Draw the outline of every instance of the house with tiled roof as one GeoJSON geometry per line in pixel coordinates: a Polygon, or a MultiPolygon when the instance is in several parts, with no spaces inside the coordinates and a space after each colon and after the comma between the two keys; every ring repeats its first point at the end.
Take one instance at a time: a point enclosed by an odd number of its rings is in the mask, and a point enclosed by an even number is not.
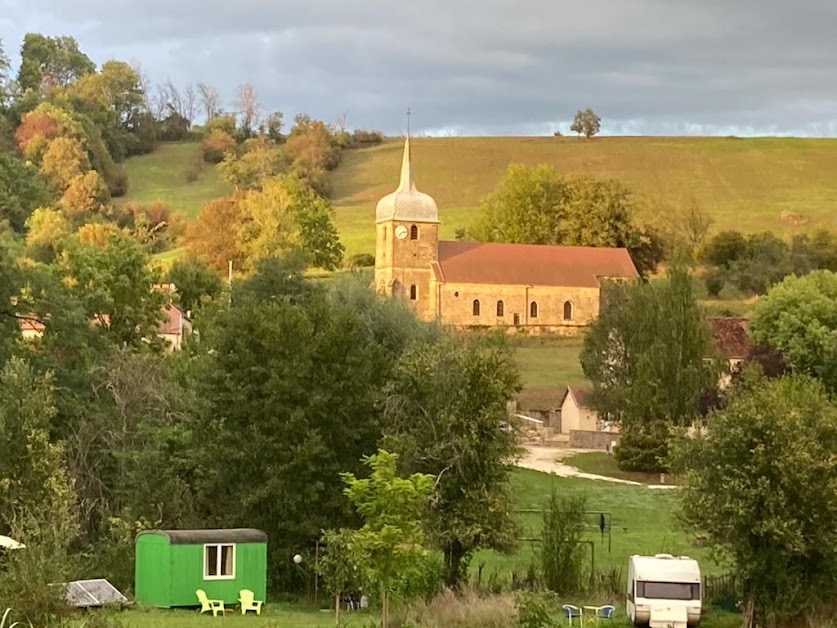
{"type": "Polygon", "coordinates": [[[721,375],[719,383],[720,388],[726,388],[731,381],[730,374],[733,370],[746,360],[754,346],[750,331],[748,318],[739,317],[711,317],[708,321],[713,347],[716,353],[715,357],[719,357],[727,362],[727,371],[721,375]]]}
{"type": "Polygon", "coordinates": [[[405,141],[399,186],[379,201],[376,208],[375,286],[379,292],[408,300],[421,318],[459,327],[503,327],[572,334],[590,323],[599,313],[601,284],[607,279],[632,280],[639,276],[627,250],[623,248],[556,246],[448,241],[438,240],[439,215],[435,200],[416,188],[409,137],[405,141]]]}

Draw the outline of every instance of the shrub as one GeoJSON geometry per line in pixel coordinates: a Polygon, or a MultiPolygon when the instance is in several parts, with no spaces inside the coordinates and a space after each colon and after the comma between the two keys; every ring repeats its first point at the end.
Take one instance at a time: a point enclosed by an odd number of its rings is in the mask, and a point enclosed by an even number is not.
{"type": "Polygon", "coordinates": [[[531,593],[525,592],[518,595],[516,602],[518,614],[518,625],[521,628],[550,628],[557,623],[552,615],[553,608],[557,605],[552,593],[531,593]]]}
{"type": "Polygon", "coordinates": [[[705,287],[709,296],[713,298],[718,298],[721,291],[725,284],[725,277],[721,272],[714,270],[716,271],[710,271],[704,278],[705,287]]]}
{"type": "Polygon", "coordinates": [[[357,129],[351,134],[351,148],[359,148],[377,145],[382,143],[384,138],[382,131],[375,130],[357,129]]]}
{"type": "Polygon", "coordinates": [[[543,521],[541,559],[541,569],[544,585],[552,591],[562,594],[573,593],[582,589],[584,565],[583,547],[580,542],[584,532],[584,514],[587,498],[560,495],[553,489],[548,503],[543,512],[543,521]]]}
{"type": "Polygon", "coordinates": [[[668,449],[667,445],[668,433],[661,436],[658,432],[662,427],[656,429],[650,428],[634,427],[628,430],[623,431],[619,444],[615,448],[614,452],[619,468],[625,471],[666,472],[665,462],[668,456],[668,449]]]}
{"type": "Polygon", "coordinates": [[[233,136],[219,129],[213,129],[206,136],[201,145],[201,152],[204,161],[212,163],[220,163],[227,154],[236,152],[237,148],[237,144],[233,136]]]}
{"type": "Polygon", "coordinates": [[[198,171],[194,168],[190,168],[185,170],[183,174],[184,178],[187,183],[192,183],[196,181],[199,177],[198,171]]]}
{"type": "Polygon", "coordinates": [[[370,253],[358,253],[349,258],[349,265],[352,269],[356,268],[371,267],[375,266],[375,256],[370,253]]]}

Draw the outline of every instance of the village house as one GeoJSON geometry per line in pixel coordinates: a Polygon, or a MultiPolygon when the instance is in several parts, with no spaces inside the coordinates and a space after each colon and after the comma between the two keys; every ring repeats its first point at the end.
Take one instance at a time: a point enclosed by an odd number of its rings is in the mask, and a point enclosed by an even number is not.
{"type": "Polygon", "coordinates": [[[730,382],[730,374],[743,363],[753,349],[753,343],[750,332],[748,319],[741,317],[713,317],[708,320],[713,346],[719,357],[727,362],[726,372],[722,374],[719,383],[719,388],[726,388],[730,382]]]}
{"type": "Polygon", "coordinates": [[[595,319],[599,311],[601,285],[606,279],[632,280],[639,276],[626,248],[576,247],[449,241],[438,241],[439,215],[434,198],[417,190],[411,158],[410,137],[405,142],[399,186],[379,201],[376,208],[375,288],[380,293],[407,299],[420,318],[458,327],[502,327],[533,332],[546,331],[572,335],[595,319]]]}

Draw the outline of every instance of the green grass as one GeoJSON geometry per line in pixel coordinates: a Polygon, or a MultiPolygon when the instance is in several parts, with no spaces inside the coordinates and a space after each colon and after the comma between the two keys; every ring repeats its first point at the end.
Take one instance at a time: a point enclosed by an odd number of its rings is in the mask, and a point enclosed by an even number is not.
{"type": "MultiPolygon", "coordinates": [[[[823,227],[837,230],[837,214],[834,210],[837,185],[837,139],[754,138],[750,139],[663,137],[611,137],[580,141],[573,138],[530,137],[482,137],[474,138],[415,138],[411,145],[418,188],[435,197],[440,210],[441,238],[451,238],[457,227],[467,226],[474,217],[482,197],[493,190],[509,163],[551,163],[561,174],[584,173],[615,177],[625,182],[642,199],[666,212],[695,200],[715,217],[714,229],[769,230],[786,234],[823,227]],[[783,222],[780,217],[783,210],[802,214],[809,222],[798,228],[783,222]]],[[[403,142],[391,141],[376,147],[348,152],[332,175],[333,198],[341,236],[349,254],[374,251],[374,210],[377,200],[397,187],[403,142]]]]}
{"type": "MultiPolygon", "coordinates": [[[[572,478],[565,478],[526,469],[518,469],[513,473],[512,481],[518,509],[541,509],[553,487],[564,495],[586,495],[588,510],[612,512],[613,529],[609,551],[607,535],[602,539],[597,526],[597,515],[590,515],[588,539],[594,541],[596,566],[600,570],[618,569],[625,575],[629,556],[635,554],[670,553],[677,555],[689,555],[699,560],[704,573],[718,573],[722,571],[710,558],[708,550],[695,547],[690,543],[689,535],[680,528],[675,518],[677,494],[675,490],[655,490],[644,487],[572,478]]],[[[513,570],[523,575],[535,556],[531,542],[521,542],[518,553],[508,556],[489,551],[483,551],[476,554],[471,566],[473,573],[483,564],[482,581],[495,577],[507,581],[513,570]]],[[[543,516],[538,512],[520,515],[524,537],[538,537],[543,516]]]]}
{"type": "Polygon", "coordinates": [[[125,165],[129,178],[129,188],[128,193],[119,203],[134,201],[145,205],[158,200],[163,202],[172,210],[194,218],[207,201],[229,194],[231,187],[220,179],[215,167],[210,164],[205,164],[196,181],[190,183],[186,181],[184,173],[196,166],[199,147],[198,143],[183,142],[162,144],[153,153],[129,159],[125,165]]]}
{"type": "Polygon", "coordinates": [[[514,338],[510,341],[519,366],[524,387],[518,398],[521,409],[547,409],[556,407],[561,401],[561,397],[567,385],[586,383],[579,360],[579,355],[583,342],[581,338],[530,337],[523,336],[514,338]]]}
{"type": "Polygon", "coordinates": [[[659,484],[659,474],[624,471],[618,468],[616,460],[613,456],[603,452],[587,452],[571,455],[564,459],[565,463],[575,467],[583,472],[639,482],[649,484],[659,484]]]}

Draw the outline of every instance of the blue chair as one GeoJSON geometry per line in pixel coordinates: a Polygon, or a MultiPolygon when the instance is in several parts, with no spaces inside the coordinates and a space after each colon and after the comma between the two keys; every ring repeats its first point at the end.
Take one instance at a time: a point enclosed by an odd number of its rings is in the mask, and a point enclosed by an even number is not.
{"type": "Polygon", "coordinates": [[[572,626],[574,617],[579,619],[579,625],[582,625],[582,612],[580,608],[576,606],[567,604],[562,606],[564,613],[569,625],[572,626]]]}
{"type": "Polygon", "coordinates": [[[615,607],[611,605],[606,605],[599,608],[597,614],[597,619],[603,619],[607,620],[612,621],[615,611],[615,607]]]}

